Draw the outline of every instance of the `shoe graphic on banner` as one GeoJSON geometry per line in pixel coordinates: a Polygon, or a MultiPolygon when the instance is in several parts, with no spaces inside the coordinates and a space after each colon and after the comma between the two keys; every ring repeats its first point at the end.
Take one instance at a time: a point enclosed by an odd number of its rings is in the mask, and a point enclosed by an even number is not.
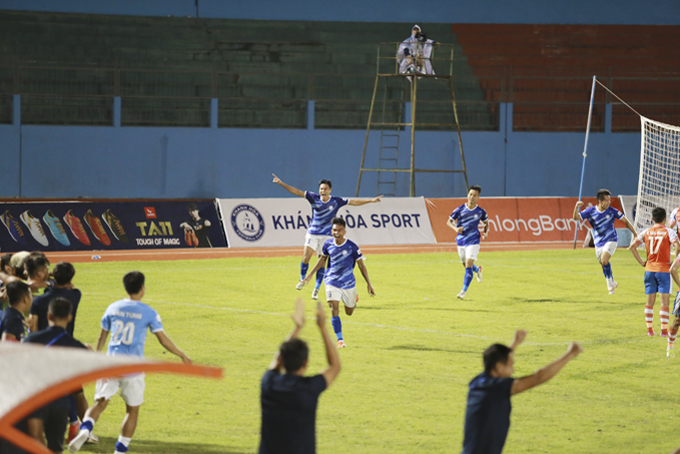
{"type": "Polygon", "coordinates": [[[129,244],[129,241],[119,219],[112,213],[110,209],[107,209],[101,216],[104,221],[115,238],[119,241],[125,244],[129,244]]]}
{"type": "Polygon", "coordinates": [[[13,217],[11,213],[7,209],[1,216],[0,214],[0,219],[7,229],[10,235],[15,242],[23,244],[27,243],[26,235],[23,230],[19,222],[13,217]]]}
{"type": "Polygon", "coordinates": [[[105,231],[101,222],[98,217],[94,216],[91,209],[85,213],[84,220],[92,232],[92,233],[97,240],[103,244],[109,246],[111,242],[108,236],[105,231]]]}
{"type": "Polygon", "coordinates": [[[185,230],[185,241],[189,246],[193,247],[197,247],[199,244],[197,237],[194,231],[192,230],[185,230]]]}
{"type": "Polygon", "coordinates": [[[20,218],[27,228],[35,240],[43,246],[47,247],[50,244],[46,236],[40,220],[31,214],[30,210],[25,210],[20,216],[20,218]]]}
{"type": "Polygon", "coordinates": [[[48,227],[50,232],[55,239],[60,243],[65,246],[70,246],[70,241],[67,235],[63,225],[59,218],[53,214],[51,210],[47,210],[47,211],[43,217],[43,220],[48,227]]]}
{"type": "Polygon", "coordinates": [[[68,225],[73,235],[83,244],[88,246],[92,245],[90,241],[80,219],[73,214],[70,209],[63,218],[64,222],[68,225]]]}
{"type": "Polygon", "coordinates": [[[48,210],[43,217],[43,221],[47,226],[50,230],[50,232],[55,239],[65,246],[70,246],[71,242],[66,234],[66,230],[64,228],[64,224],[62,224],[58,217],[53,214],[52,210],[48,210]]]}

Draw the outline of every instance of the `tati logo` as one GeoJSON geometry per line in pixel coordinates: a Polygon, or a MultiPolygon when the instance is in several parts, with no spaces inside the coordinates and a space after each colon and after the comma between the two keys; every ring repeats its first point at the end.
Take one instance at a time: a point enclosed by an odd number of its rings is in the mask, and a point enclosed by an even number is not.
{"type": "Polygon", "coordinates": [[[144,207],[145,215],[147,219],[156,219],[157,217],[156,212],[154,207],[144,207]]]}

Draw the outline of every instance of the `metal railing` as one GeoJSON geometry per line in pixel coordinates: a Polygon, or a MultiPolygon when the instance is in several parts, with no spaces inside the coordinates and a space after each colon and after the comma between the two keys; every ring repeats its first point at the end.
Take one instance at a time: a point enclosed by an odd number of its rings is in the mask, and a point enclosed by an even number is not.
{"type": "MultiPolygon", "coordinates": [[[[113,97],[121,97],[121,125],[156,126],[209,126],[210,99],[219,99],[218,127],[307,128],[307,100],[316,101],[315,128],[365,129],[375,75],[356,74],[237,72],[201,70],[162,70],[16,65],[0,67],[0,123],[12,123],[12,95],[21,94],[21,122],[27,124],[50,124],[111,125],[113,97]]],[[[462,130],[498,130],[500,103],[513,103],[513,129],[519,131],[583,131],[586,123],[591,77],[538,77],[515,75],[509,70],[500,75],[487,76],[453,76],[462,130]]],[[[605,77],[599,79],[644,115],[670,124],[680,124],[680,75],[667,77],[605,77]]],[[[603,91],[597,91],[592,130],[605,130],[605,105],[612,104],[612,132],[639,131],[638,118],[603,91]]],[[[447,110],[448,104],[434,91],[419,93],[419,103],[423,111],[436,115],[447,110]]],[[[395,86],[392,98],[397,99],[400,88],[395,86]]],[[[393,72],[395,56],[387,59],[393,72]]]]}

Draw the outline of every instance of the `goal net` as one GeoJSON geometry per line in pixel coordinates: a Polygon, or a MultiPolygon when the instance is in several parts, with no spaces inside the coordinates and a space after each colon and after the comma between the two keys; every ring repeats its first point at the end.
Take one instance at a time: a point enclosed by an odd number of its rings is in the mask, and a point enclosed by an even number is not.
{"type": "Polygon", "coordinates": [[[641,155],[639,180],[634,225],[638,233],[652,225],[652,210],[657,207],[666,208],[668,218],[672,210],[680,207],[680,127],[661,123],[641,116],[641,155]]]}

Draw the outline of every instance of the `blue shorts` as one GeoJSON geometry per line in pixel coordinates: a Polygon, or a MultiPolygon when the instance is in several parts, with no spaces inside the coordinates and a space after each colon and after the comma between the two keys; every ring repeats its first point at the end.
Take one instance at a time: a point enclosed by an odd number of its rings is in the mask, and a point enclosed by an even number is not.
{"type": "Polygon", "coordinates": [[[652,272],[646,271],[644,279],[645,287],[645,294],[647,295],[659,293],[662,294],[670,294],[671,288],[671,280],[669,272],[652,272]]]}

